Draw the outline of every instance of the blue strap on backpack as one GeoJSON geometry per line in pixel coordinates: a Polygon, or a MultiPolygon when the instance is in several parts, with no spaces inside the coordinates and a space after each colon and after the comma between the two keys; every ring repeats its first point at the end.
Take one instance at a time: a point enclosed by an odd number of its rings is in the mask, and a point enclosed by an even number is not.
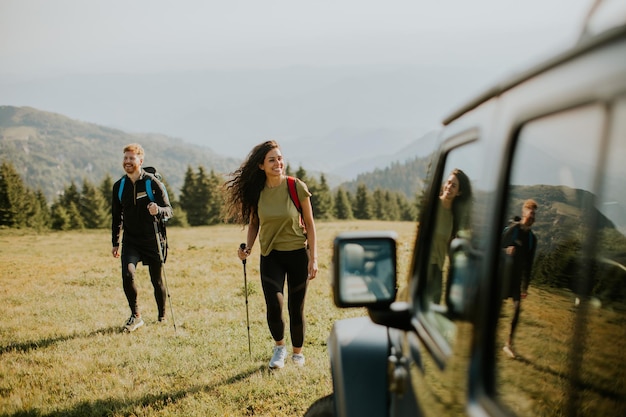
{"type": "MultiPolygon", "coordinates": [[[[146,192],[150,201],[155,202],[154,194],[153,193],[151,183],[151,179],[148,178],[146,181],[146,192]]],[[[124,188],[126,176],[125,176],[123,177],[122,177],[118,193],[118,198],[120,202],[121,202],[123,190],[124,188]]]]}

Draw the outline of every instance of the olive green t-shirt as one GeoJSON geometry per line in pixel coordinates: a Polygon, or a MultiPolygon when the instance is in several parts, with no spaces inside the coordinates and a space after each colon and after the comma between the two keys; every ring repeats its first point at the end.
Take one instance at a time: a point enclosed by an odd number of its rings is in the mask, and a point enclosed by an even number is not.
{"type": "MultiPolygon", "coordinates": [[[[265,187],[261,192],[258,205],[258,212],[260,229],[259,234],[259,240],[261,251],[261,255],[266,256],[273,250],[290,251],[304,248],[306,239],[300,224],[300,215],[289,195],[287,180],[285,180],[278,187],[272,188],[265,187]]],[[[299,200],[302,201],[311,195],[305,183],[297,179],[296,188],[299,200]]]]}
{"type": "Polygon", "coordinates": [[[444,263],[451,237],[453,225],[453,219],[452,210],[444,208],[441,202],[438,206],[436,217],[436,225],[434,238],[431,247],[431,251],[430,264],[437,264],[441,269],[444,263]]]}

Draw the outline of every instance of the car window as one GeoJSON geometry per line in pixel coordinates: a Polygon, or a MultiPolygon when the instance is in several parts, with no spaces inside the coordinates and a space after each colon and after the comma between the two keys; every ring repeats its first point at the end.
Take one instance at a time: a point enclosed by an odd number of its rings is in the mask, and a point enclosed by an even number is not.
{"type": "Polygon", "coordinates": [[[581,383],[576,386],[578,395],[590,415],[600,416],[613,415],[626,415],[626,362],[623,355],[626,350],[626,188],[624,184],[626,177],[626,97],[615,105],[609,129],[609,138],[603,173],[599,173],[599,197],[595,206],[598,212],[597,227],[595,233],[597,254],[591,267],[588,280],[583,282],[582,294],[578,296],[577,309],[588,312],[588,317],[581,330],[584,346],[573,359],[572,363],[580,364],[578,377],[581,383]]]}
{"type": "Polygon", "coordinates": [[[450,352],[455,342],[457,331],[457,326],[448,309],[450,260],[449,256],[451,244],[456,238],[471,239],[473,215],[475,208],[475,188],[480,182],[481,169],[484,152],[480,151],[479,142],[471,142],[455,148],[446,153],[445,160],[439,171],[438,193],[432,213],[433,224],[428,240],[424,243],[428,249],[428,265],[424,268],[426,285],[421,294],[421,299],[425,320],[432,330],[433,341],[439,344],[438,349],[444,352],[450,352]]]}
{"type": "Polygon", "coordinates": [[[606,107],[599,105],[589,105],[544,117],[527,123],[520,130],[512,158],[505,212],[500,239],[498,274],[501,304],[496,337],[496,388],[502,403],[519,415],[568,415],[571,407],[586,406],[585,415],[616,415],[607,410],[590,410],[595,404],[619,403],[624,401],[624,312],[625,286],[624,269],[626,251],[624,222],[626,210],[624,187],[624,113],[613,128],[623,133],[613,136],[608,149],[604,140],[607,123],[606,107]]]}

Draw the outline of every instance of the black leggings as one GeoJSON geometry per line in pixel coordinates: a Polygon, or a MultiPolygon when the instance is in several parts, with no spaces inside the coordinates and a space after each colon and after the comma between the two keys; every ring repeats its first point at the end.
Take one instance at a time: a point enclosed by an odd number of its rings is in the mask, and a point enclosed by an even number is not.
{"type": "Polygon", "coordinates": [[[154,294],[157,305],[159,317],[164,317],[165,313],[166,299],[167,295],[162,275],[162,266],[161,261],[133,247],[123,247],[121,259],[122,267],[123,288],[130,308],[133,315],[139,315],[138,302],[138,292],[135,282],[136,270],[139,260],[145,265],[147,264],[149,268],[149,273],[154,290],[154,294]],[[132,263],[132,268],[129,267],[132,263]]]}
{"type": "Polygon", "coordinates": [[[267,308],[267,320],[270,332],[275,341],[283,340],[285,324],[282,314],[283,307],[285,278],[287,280],[288,292],[288,307],[290,323],[290,333],[293,347],[299,348],[303,346],[305,330],[304,309],[304,304],[308,280],[308,258],[305,248],[293,251],[273,251],[267,256],[261,256],[260,263],[261,280],[267,308]]]}

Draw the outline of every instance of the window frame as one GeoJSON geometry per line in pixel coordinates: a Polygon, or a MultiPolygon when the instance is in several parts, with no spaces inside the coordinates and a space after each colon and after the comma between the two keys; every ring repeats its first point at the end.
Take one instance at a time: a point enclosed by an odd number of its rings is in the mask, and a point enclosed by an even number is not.
{"type": "MultiPolygon", "coordinates": [[[[473,127],[456,134],[445,140],[441,145],[437,153],[438,158],[432,162],[434,167],[432,173],[419,216],[419,227],[417,243],[413,265],[410,294],[413,302],[412,322],[418,336],[431,355],[433,359],[442,370],[453,352],[452,347],[438,329],[426,315],[430,310],[428,302],[424,302],[426,298],[428,270],[430,257],[430,243],[433,237],[436,221],[437,204],[432,203],[437,201],[444,176],[448,174],[445,171],[449,154],[466,146],[480,143],[480,129],[473,127]]],[[[444,312],[434,312],[439,314],[444,312]]]]}

